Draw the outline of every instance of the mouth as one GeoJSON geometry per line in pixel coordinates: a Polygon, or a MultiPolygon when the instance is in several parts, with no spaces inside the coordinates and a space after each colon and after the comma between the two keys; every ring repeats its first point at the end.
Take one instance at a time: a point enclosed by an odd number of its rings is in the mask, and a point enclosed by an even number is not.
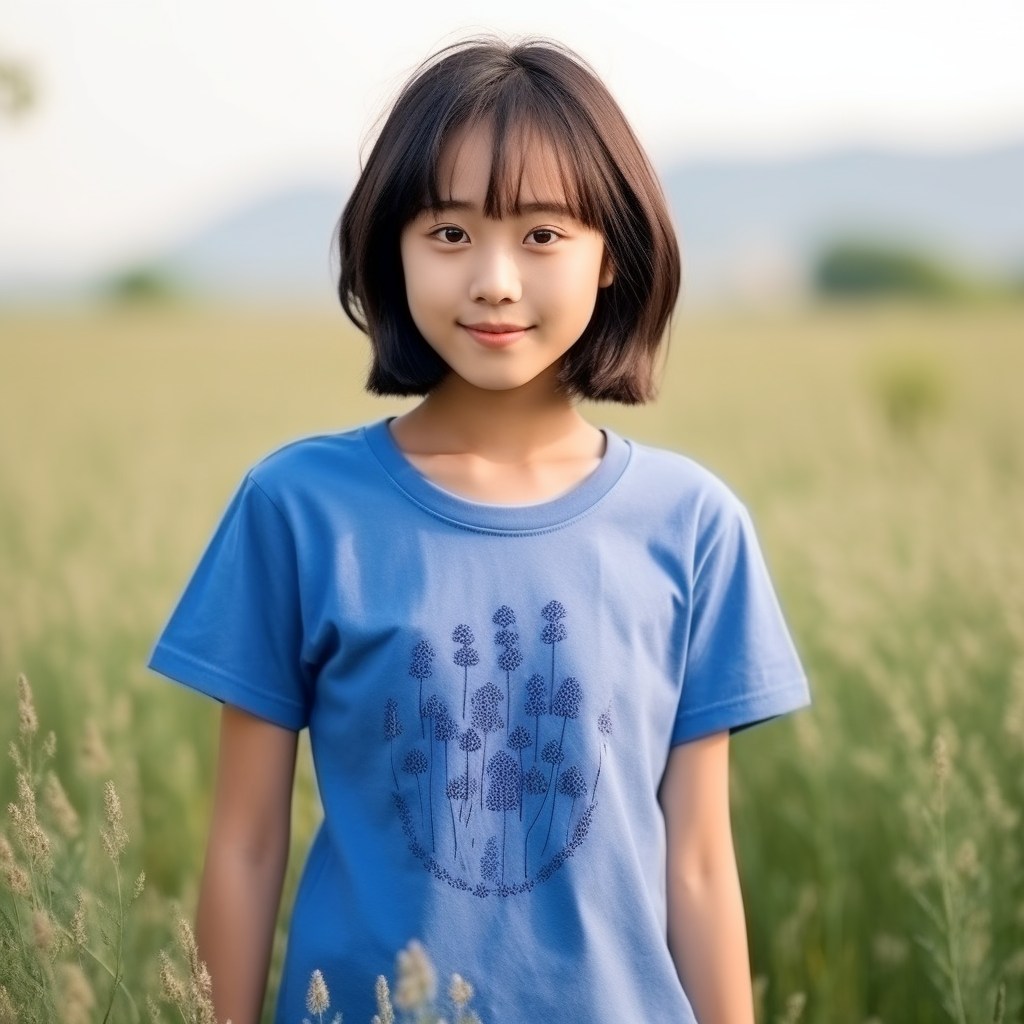
{"type": "Polygon", "coordinates": [[[460,324],[476,341],[488,347],[495,348],[505,347],[521,339],[530,328],[519,324],[482,322],[470,324],[460,324]]]}

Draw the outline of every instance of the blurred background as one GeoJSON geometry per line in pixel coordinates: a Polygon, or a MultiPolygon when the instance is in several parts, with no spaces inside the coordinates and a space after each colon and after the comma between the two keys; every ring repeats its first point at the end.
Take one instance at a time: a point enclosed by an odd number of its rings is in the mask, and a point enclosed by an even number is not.
{"type": "MultiPolygon", "coordinates": [[[[661,174],[685,252],[684,298],[674,322],[660,402],[641,410],[591,406],[588,416],[636,439],[692,454],[725,479],[750,506],[815,693],[813,709],[735,739],[731,788],[760,1022],[1024,1021],[1024,999],[1024,111],[1024,9],[1017,0],[673,4],[527,1],[493,14],[463,0],[356,7],[326,0],[94,0],[3,0],[0,4],[0,737],[13,753],[0,770],[0,837],[0,982],[17,1001],[21,1020],[101,1020],[111,999],[116,1020],[145,1020],[144,994],[160,995],[157,951],[174,946],[174,906],[191,916],[209,811],[217,709],[145,671],[149,648],[246,466],[286,440],[391,414],[405,406],[362,393],[367,347],[336,306],[330,258],[331,235],[378,118],[416,64],[437,47],[476,32],[550,35],[579,50],[617,96],[661,174]],[[118,789],[131,843],[113,862],[99,833],[112,828],[101,794],[108,778],[118,789]],[[136,905],[115,915],[118,871],[128,887],[142,869],[148,882],[136,905]],[[29,782],[48,851],[25,829],[28,801],[20,776],[29,782]],[[72,943],[78,891],[87,893],[83,942],[72,943]]],[[[288,887],[293,888],[318,811],[308,758],[302,757],[288,887]]],[[[287,897],[276,944],[278,964],[287,922],[287,897]]]]}

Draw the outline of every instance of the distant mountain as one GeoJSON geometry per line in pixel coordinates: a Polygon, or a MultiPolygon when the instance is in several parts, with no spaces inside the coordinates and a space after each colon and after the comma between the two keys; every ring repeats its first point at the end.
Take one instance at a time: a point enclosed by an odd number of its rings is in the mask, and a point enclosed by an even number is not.
{"type": "Polygon", "coordinates": [[[153,261],[153,267],[166,273],[170,278],[200,292],[247,296],[270,296],[304,298],[333,295],[331,252],[332,236],[346,197],[341,190],[302,188],[270,196],[263,201],[231,213],[190,240],[153,261]]]}
{"type": "Polygon", "coordinates": [[[953,156],[899,154],[887,152],[848,152],[796,160],[739,163],[707,162],[681,166],[668,172],[664,181],[681,235],[692,291],[697,294],[787,285],[799,287],[816,252],[826,243],[841,237],[915,245],[939,257],[983,273],[1004,274],[1024,271],[1024,148],[1023,144],[998,150],[953,156]]]}
{"type": "MultiPolygon", "coordinates": [[[[686,290],[690,298],[763,298],[803,290],[815,252],[827,241],[848,238],[915,245],[969,269],[1002,275],[1024,271],[1024,143],[1011,147],[963,155],[912,155],[878,151],[844,152],[798,159],[754,162],[698,162],[671,168],[663,179],[684,247],[686,290]]],[[[346,195],[339,189],[306,187],[280,193],[230,213],[173,250],[154,254],[150,266],[196,291],[213,295],[335,301],[330,241],[346,195]]]]}

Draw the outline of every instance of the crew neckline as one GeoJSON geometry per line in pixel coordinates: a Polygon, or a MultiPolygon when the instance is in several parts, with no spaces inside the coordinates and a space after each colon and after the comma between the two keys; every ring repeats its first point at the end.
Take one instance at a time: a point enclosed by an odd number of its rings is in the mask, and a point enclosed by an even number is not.
{"type": "Polygon", "coordinates": [[[513,532],[550,529],[564,524],[589,511],[612,489],[621,477],[630,459],[631,444],[608,428],[601,428],[606,440],[605,451],[597,468],[567,492],[541,502],[519,505],[496,504],[476,501],[447,490],[429,479],[407,459],[390,432],[389,424],[394,417],[387,417],[362,427],[364,438],[383,468],[399,487],[414,501],[440,517],[471,528],[504,532],[513,532]]]}

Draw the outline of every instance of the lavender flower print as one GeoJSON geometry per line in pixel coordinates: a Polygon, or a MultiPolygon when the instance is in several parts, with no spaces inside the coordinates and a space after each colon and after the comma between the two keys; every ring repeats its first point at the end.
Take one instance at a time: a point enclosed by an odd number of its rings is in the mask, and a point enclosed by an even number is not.
{"type": "Polygon", "coordinates": [[[567,637],[567,632],[564,625],[560,620],[565,617],[566,613],[564,606],[556,600],[552,600],[545,605],[541,612],[542,617],[548,622],[541,631],[541,639],[543,643],[551,646],[552,655],[551,672],[549,692],[549,708],[553,698],[553,690],[555,674],[555,648],[558,643],[564,641],[567,637]]]}
{"type": "Polygon", "coordinates": [[[563,725],[559,742],[560,748],[564,739],[566,722],[570,718],[575,719],[579,716],[583,696],[583,692],[578,680],[571,676],[565,679],[560,687],[551,707],[552,715],[563,718],[563,725]]]}
{"type": "Polygon", "coordinates": [[[607,738],[612,734],[612,723],[610,709],[610,705],[598,716],[598,729],[602,736],[601,748],[599,752],[599,760],[597,772],[591,798],[593,803],[596,799],[597,785],[599,781],[603,759],[603,754],[607,746],[607,738]]]}
{"type": "Polygon", "coordinates": [[[416,778],[421,814],[421,825],[425,825],[425,820],[421,786],[419,776],[428,770],[428,758],[419,748],[413,748],[406,756],[403,763],[403,771],[412,775],[416,778]]]}
{"type": "Polygon", "coordinates": [[[527,680],[527,698],[524,710],[527,715],[535,718],[534,749],[534,764],[536,764],[539,748],[539,716],[548,713],[550,703],[546,691],[546,685],[544,677],[538,674],[534,674],[527,680]]]}
{"type": "Polygon", "coordinates": [[[514,613],[507,605],[503,605],[492,615],[492,622],[496,625],[503,629],[513,625],[516,621],[514,613]]]}
{"type": "Polygon", "coordinates": [[[493,683],[489,682],[477,690],[470,700],[473,706],[472,717],[473,724],[483,735],[483,748],[480,784],[480,807],[483,808],[483,772],[487,757],[486,753],[487,737],[489,733],[503,729],[505,724],[499,713],[499,704],[505,698],[493,683]]]}
{"type": "MultiPolygon", "coordinates": [[[[429,768],[428,791],[428,805],[431,827],[431,850],[435,850],[435,841],[432,797],[433,793],[434,757],[434,743],[436,730],[431,727],[429,741],[429,768]]],[[[442,717],[447,718],[448,714],[447,708],[443,700],[437,694],[433,694],[423,706],[421,714],[423,719],[431,721],[432,725],[442,717]]],[[[447,745],[446,748],[446,765],[447,763],[447,745]]]]}
{"type": "Polygon", "coordinates": [[[390,697],[385,704],[384,728],[385,738],[389,743],[391,765],[396,791],[400,789],[394,764],[394,739],[401,735],[403,728],[398,713],[398,703],[390,697]]]}
{"type": "Polygon", "coordinates": [[[500,751],[491,758],[486,770],[491,779],[487,795],[487,809],[494,812],[500,811],[503,815],[503,822],[501,856],[501,883],[504,884],[505,845],[507,828],[507,811],[518,809],[520,802],[520,770],[514,759],[506,751],[500,751]]]}
{"type": "MultiPolygon", "coordinates": [[[[469,757],[470,753],[480,749],[482,744],[479,734],[473,728],[469,728],[462,733],[459,738],[459,746],[462,751],[466,753],[466,775],[469,779],[469,757]]],[[[467,792],[467,796],[463,799],[471,800],[473,795],[467,792]]],[[[473,783],[477,782],[474,776],[473,783]]]]}
{"type": "MultiPolygon", "coordinates": [[[[541,753],[541,760],[545,763],[551,765],[550,773],[546,784],[545,798],[541,803],[536,815],[527,832],[525,843],[524,858],[524,877],[528,876],[528,849],[530,836],[542,812],[546,802],[546,792],[552,790],[552,778],[557,785],[556,774],[559,766],[564,759],[564,755],[558,742],[551,740],[544,747],[541,753]]],[[[553,794],[553,807],[555,798],[553,794]]]]}
{"type": "Polygon", "coordinates": [[[422,717],[422,707],[423,703],[422,690],[424,680],[432,676],[432,661],[435,655],[434,648],[425,640],[420,640],[414,645],[408,674],[419,681],[419,688],[418,707],[421,718],[421,738],[426,738],[425,727],[422,717]]]}
{"type": "Polygon", "coordinates": [[[468,668],[477,665],[480,659],[479,653],[472,646],[475,641],[474,635],[468,624],[459,624],[452,633],[452,641],[461,645],[455,652],[453,660],[456,666],[463,668],[464,676],[462,711],[462,717],[464,721],[466,714],[466,704],[468,685],[468,668]]]}
{"type": "Polygon", "coordinates": [[[569,844],[569,831],[576,800],[586,794],[587,788],[583,775],[579,768],[573,765],[562,774],[558,787],[558,792],[572,800],[566,826],[566,844],[569,844]]]}
{"type": "MultiPolygon", "coordinates": [[[[520,725],[512,731],[507,740],[507,746],[511,749],[519,752],[519,768],[520,778],[522,779],[524,775],[523,759],[522,750],[534,744],[527,729],[520,725]]],[[[522,794],[520,794],[519,816],[522,821],[522,794]]]]}
{"type": "Polygon", "coordinates": [[[497,842],[496,837],[491,836],[487,840],[485,846],[484,852],[481,858],[481,873],[486,881],[493,881],[497,880],[499,869],[499,862],[497,842]]]}

